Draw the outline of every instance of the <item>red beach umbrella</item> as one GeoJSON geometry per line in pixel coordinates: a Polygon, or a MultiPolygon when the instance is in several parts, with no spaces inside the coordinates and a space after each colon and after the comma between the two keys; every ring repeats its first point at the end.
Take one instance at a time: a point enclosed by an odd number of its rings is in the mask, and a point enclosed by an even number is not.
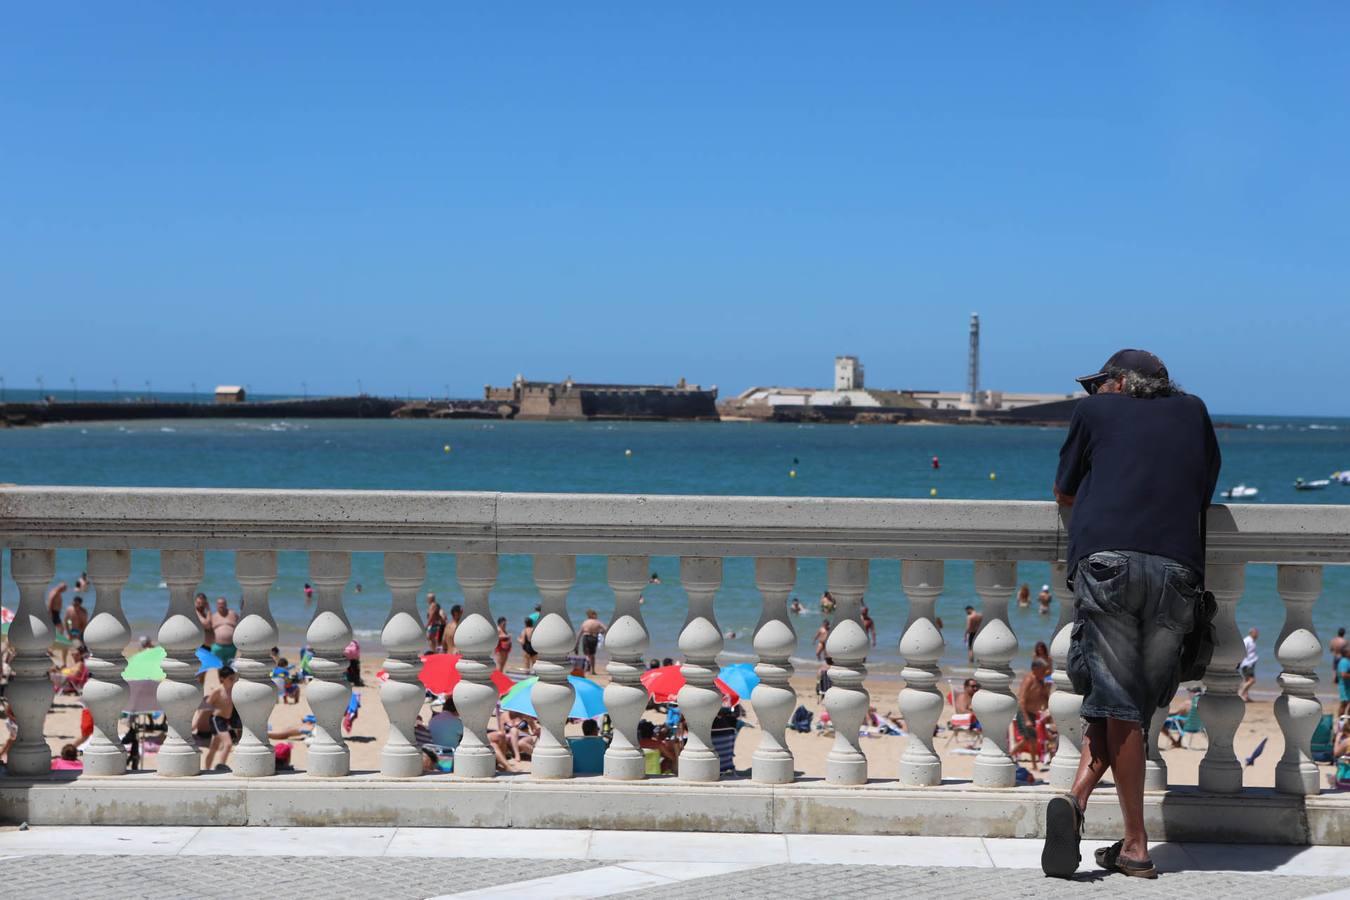
{"type": "MultiPolygon", "coordinates": [[[[436,694],[450,694],[461,677],[455,665],[461,658],[461,654],[450,654],[439,653],[422,656],[423,666],[418,678],[426,688],[436,694]]],[[[491,675],[491,681],[498,689],[499,695],[506,694],[516,683],[504,673],[493,671],[491,675]]]]}
{"type": "MultiPolygon", "coordinates": [[[[655,702],[660,703],[677,702],[678,690],[686,684],[685,679],[678,664],[646,670],[640,677],[641,682],[655,702]]],[[[722,695],[723,705],[733,706],[739,702],[739,695],[733,690],[719,677],[713,682],[722,695]]]]}

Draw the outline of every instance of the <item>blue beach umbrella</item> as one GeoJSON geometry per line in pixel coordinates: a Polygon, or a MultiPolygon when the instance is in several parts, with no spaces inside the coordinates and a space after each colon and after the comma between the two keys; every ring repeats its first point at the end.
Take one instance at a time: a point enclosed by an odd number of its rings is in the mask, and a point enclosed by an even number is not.
{"type": "MultiPolygon", "coordinates": [[[[577,719],[588,719],[603,716],[607,712],[603,699],[603,686],[581,676],[569,675],[568,680],[575,690],[575,699],[567,717],[577,719]]],[[[531,699],[531,687],[540,679],[531,677],[518,682],[501,700],[502,709],[537,718],[537,714],[531,699]]]]}
{"type": "Polygon", "coordinates": [[[201,674],[209,670],[222,668],[225,662],[205,648],[199,647],[195,652],[200,664],[200,668],[196,674],[201,674]]]}
{"type": "Polygon", "coordinates": [[[754,688],[761,680],[755,672],[755,666],[750,663],[739,663],[723,667],[720,671],[718,677],[741,697],[748,699],[754,688]]]}

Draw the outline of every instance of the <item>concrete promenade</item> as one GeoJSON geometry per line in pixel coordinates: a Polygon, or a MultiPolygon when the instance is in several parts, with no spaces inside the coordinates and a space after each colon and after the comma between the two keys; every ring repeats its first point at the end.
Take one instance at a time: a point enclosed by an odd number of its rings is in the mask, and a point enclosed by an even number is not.
{"type": "Polygon", "coordinates": [[[1045,879],[1039,869],[1040,841],[1021,839],[824,835],[776,835],[489,829],[38,826],[0,831],[0,893],[14,900],[60,896],[146,897],[343,896],[394,898],[463,897],[634,897],[691,898],[968,896],[1053,898],[1083,896],[1274,898],[1350,897],[1350,848],[1182,843],[1155,843],[1152,856],[1164,874],[1154,883],[1096,871],[1090,853],[1103,842],[1084,842],[1085,862],[1076,881],[1045,879]]]}

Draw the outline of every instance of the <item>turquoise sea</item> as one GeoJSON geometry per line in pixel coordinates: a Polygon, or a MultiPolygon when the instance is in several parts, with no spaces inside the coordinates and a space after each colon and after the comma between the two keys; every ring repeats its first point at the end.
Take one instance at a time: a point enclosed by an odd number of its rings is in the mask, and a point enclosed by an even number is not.
{"type": "MultiPolygon", "coordinates": [[[[1046,499],[1064,429],[1035,427],[782,425],[741,423],[552,423],[460,421],[240,420],[112,423],[0,429],[0,482],[27,484],[295,488],[470,490],[927,498],[934,487],[941,499],[1046,499]],[[941,470],[929,468],[932,455],[941,457],[941,470]]],[[[1261,489],[1256,503],[1350,503],[1350,488],[1333,484],[1323,491],[1295,492],[1294,477],[1321,478],[1350,466],[1350,420],[1245,417],[1218,432],[1224,456],[1222,486],[1243,482],[1261,489]]],[[[899,586],[899,563],[873,561],[868,601],[880,632],[871,664],[878,673],[894,669],[908,606],[899,586]]],[[[760,604],[749,559],[728,560],[717,607],[730,655],[748,654],[760,604]]],[[[1273,648],[1284,615],[1272,566],[1250,566],[1239,626],[1260,628],[1261,680],[1268,683],[1278,671],[1273,648]]],[[[655,558],[651,566],[663,579],[647,591],[644,611],[653,635],[653,655],[673,655],[686,610],[675,558],[655,558]]],[[[389,607],[378,554],[357,554],[346,604],[361,641],[373,644],[389,607]]],[[[123,601],[138,633],[153,633],[167,605],[155,553],[137,553],[123,601]]],[[[273,608],[292,647],[302,633],[310,611],[302,602],[307,563],[302,553],[283,553],[273,608]]],[[[951,562],[939,606],[953,667],[965,664],[960,648],[963,605],[974,602],[971,563],[951,562]]],[[[514,631],[536,601],[527,557],[506,557],[492,602],[495,613],[507,616],[514,631]]],[[[1350,571],[1330,566],[1313,616],[1324,642],[1339,626],[1350,625],[1350,571]]],[[[592,606],[607,616],[613,605],[601,558],[582,558],[570,604],[575,616],[592,606]]],[[[1046,617],[1013,607],[1011,617],[1026,656],[1036,640],[1049,640],[1058,609],[1046,617]]],[[[230,553],[208,553],[204,592],[238,598],[230,553]]],[[[444,601],[458,599],[453,557],[430,557],[428,587],[444,601]]],[[[801,561],[797,595],[811,609],[826,585],[824,560],[801,561]]],[[[800,659],[809,660],[818,613],[796,618],[800,659]]],[[[61,551],[58,576],[72,583],[84,566],[83,552],[61,551]]],[[[1022,564],[1018,577],[1036,590],[1049,578],[1048,565],[1022,564]]],[[[13,610],[18,594],[5,562],[0,601],[13,610]]]]}

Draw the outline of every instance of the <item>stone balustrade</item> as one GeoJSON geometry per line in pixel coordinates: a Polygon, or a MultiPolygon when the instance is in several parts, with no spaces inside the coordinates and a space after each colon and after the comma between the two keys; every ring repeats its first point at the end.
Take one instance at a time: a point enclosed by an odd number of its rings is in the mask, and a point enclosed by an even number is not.
{"type": "MultiPolygon", "coordinates": [[[[120,601],[133,551],[157,551],[170,602],[157,641],[167,652],[158,696],[169,727],[152,779],[193,779],[202,766],[188,723],[200,697],[194,653],[202,635],[192,609],[206,551],[232,550],[248,613],[236,631],[240,680],[234,692],[245,735],[235,751],[235,776],[264,781],[276,779],[266,723],[275,701],[265,654],[278,635],[268,600],[280,551],[306,551],[316,602],[305,637],[314,654],[307,698],[317,720],[305,774],[318,780],[351,780],[341,721],[350,696],[343,650],[353,633],[342,600],[354,552],[381,551],[392,603],[381,635],[389,678],[378,690],[390,721],[379,772],[386,780],[419,779],[422,763],[411,732],[423,693],[417,679],[424,639],[417,596],[426,579],[428,554],[454,554],[465,609],[454,640],[462,655],[453,699],[466,727],[450,780],[491,781],[497,771],[486,733],[498,693],[490,679],[496,628],[490,602],[501,554],[531,554],[542,607],[533,642],[539,655],[532,695],[543,727],[530,779],[542,785],[572,779],[572,755],[562,731],[573,696],[566,659],[577,634],[566,608],[580,556],[605,556],[615,604],[605,644],[609,680],[603,689],[614,732],[604,760],[604,783],[648,781],[636,729],[648,697],[639,679],[651,640],[640,604],[651,556],[678,556],[688,613],[678,638],[685,684],[677,698],[689,728],[675,783],[690,791],[721,778],[710,730],[721,701],[715,680],[723,638],[715,607],[726,557],[752,557],[763,606],[753,637],[760,683],[747,699],[760,724],[749,782],[782,786],[798,780],[785,730],[795,702],[789,682],[798,638],[786,609],[800,557],[827,560],[827,584],[838,604],[827,646],[832,684],[823,699],[836,730],[824,773],[827,786],[862,789],[881,778],[909,791],[943,784],[942,764],[931,738],[944,708],[943,638],[934,621],[947,559],[973,561],[983,624],[974,641],[975,675],[984,688],[973,701],[986,737],[974,765],[973,788],[1012,789],[1015,770],[1006,735],[1016,710],[1011,663],[1020,647],[1007,615],[1019,561],[1049,563],[1061,616],[1054,635],[1052,711],[1062,735],[1048,780],[1061,789],[1070,783],[1081,752],[1080,703],[1064,672],[1072,615],[1061,511],[1051,503],[460,493],[42,488],[1,488],[0,539],[21,597],[9,638],[16,654],[8,693],[21,730],[7,769],[11,778],[47,778],[50,758],[42,727],[52,699],[46,654],[54,636],[45,605],[57,549],[85,549],[97,600],[86,638],[92,654],[85,700],[96,722],[81,781],[119,775],[126,769],[115,720],[127,690],[119,671],[129,631],[120,601]],[[869,560],[899,559],[910,613],[900,642],[904,685],[897,698],[911,734],[893,760],[864,753],[857,735],[872,700],[864,685],[869,644],[859,612],[870,583],[869,560]]],[[[1247,562],[1277,563],[1287,618],[1278,642],[1281,689],[1276,713],[1286,748],[1277,768],[1277,791],[1299,797],[1318,793],[1309,743],[1320,713],[1315,665],[1321,648],[1310,618],[1325,564],[1350,564],[1350,506],[1214,506],[1209,525],[1210,586],[1218,599],[1218,647],[1208,673],[1205,712],[1210,742],[1200,769],[1201,790],[1227,796],[1244,790],[1232,742],[1243,715],[1234,669],[1243,652],[1234,618],[1247,562]]],[[[1148,787],[1166,789],[1166,773],[1154,759],[1148,787]]]]}

